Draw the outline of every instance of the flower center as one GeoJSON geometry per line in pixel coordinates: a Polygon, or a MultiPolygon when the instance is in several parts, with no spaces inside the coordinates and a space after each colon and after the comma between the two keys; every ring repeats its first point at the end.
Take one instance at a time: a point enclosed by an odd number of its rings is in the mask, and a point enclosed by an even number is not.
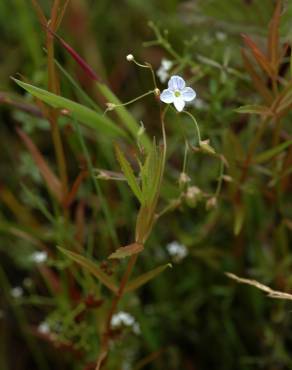
{"type": "Polygon", "coordinates": [[[180,91],[175,91],[174,95],[175,93],[175,97],[180,97],[181,95],[180,91]]]}

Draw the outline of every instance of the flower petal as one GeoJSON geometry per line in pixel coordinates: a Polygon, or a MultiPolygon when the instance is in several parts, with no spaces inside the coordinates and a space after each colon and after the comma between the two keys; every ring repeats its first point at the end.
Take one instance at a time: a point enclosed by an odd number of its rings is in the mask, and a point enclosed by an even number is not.
{"type": "Polygon", "coordinates": [[[169,71],[171,68],[173,64],[173,62],[167,59],[162,59],[161,63],[161,67],[166,71],[169,71]]]}
{"type": "Polygon", "coordinates": [[[181,93],[182,95],[182,99],[183,97],[184,101],[189,102],[195,99],[196,97],[196,93],[193,89],[189,87],[185,87],[182,91],[181,93]]]}
{"type": "Polygon", "coordinates": [[[173,103],[174,99],[174,95],[172,91],[170,89],[167,89],[163,90],[163,91],[160,96],[160,100],[163,102],[168,104],[173,103]]]}
{"type": "Polygon", "coordinates": [[[174,105],[177,110],[177,111],[181,112],[183,109],[185,105],[185,102],[182,97],[175,97],[174,102],[173,100],[174,105]]]}
{"type": "Polygon", "coordinates": [[[165,83],[169,77],[169,75],[167,71],[161,67],[157,70],[157,72],[156,73],[159,78],[161,82],[161,83],[165,83]]]}
{"type": "Polygon", "coordinates": [[[179,90],[183,90],[185,86],[185,81],[179,76],[175,76],[177,75],[173,76],[172,76],[168,83],[168,88],[174,91],[179,90]]]}

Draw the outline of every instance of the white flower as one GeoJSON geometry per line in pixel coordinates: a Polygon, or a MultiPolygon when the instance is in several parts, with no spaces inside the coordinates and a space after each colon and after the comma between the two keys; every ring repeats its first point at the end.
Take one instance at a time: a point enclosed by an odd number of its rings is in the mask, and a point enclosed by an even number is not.
{"type": "Polygon", "coordinates": [[[174,261],[177,262],[179,262],[187,256],[188,252],[187,248],[183,245],[177,242],[178,241],[174,241],[170,243],[166,246],[168,253],[172,256],[174,261]]]}
{"type": "Polygon", "coordinates": [[[225,41],[227,36],[224,32],[220,31],[217,31],[215,35],[217,40],[220,41],[225,41]]]}
{"type": "Polygon", "coordinates": [[[50,332],[50,328],[48,323],[46,322],[41,322],[38,327],[38,332],[42,334],[49,334],[50,332]]]}
{"type": "Polygon", "coordinates": [[[178,76],[172,76],[168,83],[168,89],[163,90],[160,96],[160,100],[165,103],[169,104],[173,103],[176,109],[180,112],[184,109],[186,101],[187,103],[195,99],[196,95],[195,91],[191,88],[186,86],[184,79],[178,76]]]}
{"type": "Polygon", "coordinates": [[[34,252],[31,256],[32,261],[33,261],[38,264],[45,262],[47,259],[48,255],[46,251],[38,251],[34,252]]]}
{"type": "Polygon", "coordinates": [[[139,323],[136,322],[134,317],[128,313],[123,311],[121,311],[116,314],[114,314],[111,320],[111,325],[113,328],[117,328],[121,326],[124,326],[131,327],[134,333],[136,334],[140,334],[140,332],[141,332],[139,323]]]}
{"type": "Polygon", "coordinates": [[[132,326],[133,325],[135,321],[133,317],[128,313],[121,311],[120,312],[112,316],[111,325],[113,327],[118,327],[122,325],[128,326],[132,326]]]}
{"type": "Polygon", "coordinates": [[[19,298],[23,296],[23,288],[19,286],[12,288],[10,294],[11,292],[11,296],[14,298],[19,298]]]}
{"type": "Polygon", "coordinates": [[[157,71],[156,73],[159,78],[161,82],[161,83],[165,83],[168,78],[169,78],[169,74],[168,72],[171,68],[173,66],[173,62],[169,60],[165,59],[162,59],[161,64],[161,65],[157,71]]]}
{"type": "Polygon", "coordinates": [[[167,59],[163,58],[161,63],[161,67],[163,68],[167,71],[169,71],[173,65],[173,62],[167,59]]]}

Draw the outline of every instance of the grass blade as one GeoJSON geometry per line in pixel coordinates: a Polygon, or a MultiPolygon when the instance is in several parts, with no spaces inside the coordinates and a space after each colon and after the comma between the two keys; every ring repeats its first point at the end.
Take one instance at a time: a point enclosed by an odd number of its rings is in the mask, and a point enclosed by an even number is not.
{"type": "Polygon", "coordinates": [[[125,289],[125,293],[133,291],[137,289],[160,274],[161,273],[167,268],[172,266],[169,262],[168,264],[160,266],[141,275],[135,279],[130,282],[129,283],[126,287],[125,289]]]}
{"type": "Polygon", "coordinates": [[[291,145],[292,145],[292,140],[291,140],[284,142],[279,145],[260,154],[254,159],[255,163],[259,164],[267,161],[271,159],[275,156],[279,154],[291,145]]]}
{"type": "Polygon", "coordinates": [[[44,158],[28,135],[18,128],[17,127],[17,132],[23,141],[25,145],[31,154],[41,174],[45,181],[47,186],[52,193],[60,202],[62,199],[62,186],[60,181],[49,167],[44,158]]]}
{"type": "Polygon", "coordinates": [[[79,254],[60,247],[58,247],[59,250],[69,258],[84,268],[93,275],[102,283],[108,288],[115,293],[117,293],[118,289],[113,280],[100,269],[94,262],[87,258],[79,254]]]}
{"type": "Polygon", "coordinates": [[[273,113],[268,107],[257,105],[246,105],[240,107],[235,110],[237,113],[248,114],[258,114],[266,116],[272,116],[273,114],[273,113]]]}
{"type": "Polygon", "coordinates": [[[64,109],[68,110],[68,114],[74,118],[81,122],[85,125],[103,134],[113,137],[126,136],[125,132],[111,121],[109,118],[88,108],[87,107],[73,101],[34,86],[23,82],[13,78],[14,81],[25,90],[37,98],[43,101],[49,105],[55,108],[64,109]]]}
{"type": "Polygon", "coordinates": [[[140,202],[141,203],[143,202],[143,198],[141,190],[139,186],[136,178],[134,174],[131,166],[117,145],[116,148],[116,155],[122,170],[127,180],[128,184],[135,195],[140,202]]]}

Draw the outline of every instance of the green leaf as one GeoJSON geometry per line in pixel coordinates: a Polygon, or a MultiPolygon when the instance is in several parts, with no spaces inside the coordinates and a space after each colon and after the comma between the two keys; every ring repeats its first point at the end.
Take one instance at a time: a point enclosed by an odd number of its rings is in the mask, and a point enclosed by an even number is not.
{"type": "Polygon", "coordinates": [[[128,292],[134,291],[135,290],[154,278],[161,273],[167,268],[169,267],[171,268],[172,266],[169,262],[168,264],[160,266],[141,275],[135,279],[128,283],[128,284],[125,289],[125,293],[128,292]]]}
{"type": "Polygon", "coordinates": [[[242,228],[245,216],[245,214],[244,207],[241,205],[237,206],[236,206],[235,210],[234,225],[234,234],[237,235],[239,234],[242,228]]]}
{"type": "Polygon", "coordinates": [[[122,170],[131,189],[141,204],[142,202],[142,193],[137,181],[137,180],[134,174],[131,166],[118,146],[115,147],[116,151],[116,154],[122,170]]]}
{"type": "Polygon", "coordinates": [[[88,96],[88,95],[79,85],[71,75],[67,72],[65,68],[63,68],[61,64],[55,59],[55,63],[59,69],[64,75],[75,89],[78,97],[79,97],[81,101],[84,101],[88,106],[97,111],[100,113],[102,113],[102,111],[100,107],[94,102],[92,98],[88,96]]]}
{"type": "Polygon", "coordinates": [[[247,105],[238,108],[235,110],[237,113],[248,114],[258,114],[268,116],[272,116],[273,114],[273,113],[268,107],[257,105],[247,105]]]}
{"type": "Polygon", "coordinates": [[[292,144],[292,140],[291,140],[284,142],[275,147],[264,152],[258,155],[255,159],[255,163],[259,164],[265,162],[269,160],[283,151],[287,148],[292,144]]]}
{"type": "Polygon", "coordinates": [[[41,100],[51,106],[55,108],[64,109],[68,110],[68,114],[85,125],[103,134],[116,137],[119,136],[126,136],[125,132],[121,128],[116,125],[107,117],[87,107],[73,101],[34,86],[13,78],[14,81],[25,90],[37,98],[41,100]]]}
{"type": "Polygon", "coordinates": [[[87,258],[79,254],[60,247],[58,247],[59,250],[72,260],[80,265],[85,268],[85,269],[96,277],[102,283],[108,288],[115,293],[117,293],[118,289],[115,284],[113,280],[100,269],[94,262],[87,258]]]}
{"type": "MultiPolygon", "coordinates": [[[[101,83],[97,83],[97,86],[100,92],[108,101],[108,102],[112,103],[116,105],[121,105],[121,106],[115,108],[114,110],[124,125],[129,131],[136,140],[137,134],[140,129],[140,127],[136,120],[122,104],[120,100],[116,96],[105,84],[101,83]]],[[[144,146],[147,151],[151,148],[151,142],[145,132],[140,139],[141,142],[144,146]]]]}
{"type": "Polygon", "coordinates": [[[141,169],[142,190],[143,198],[143,203],[150,205],[158,196],[159,188],[161,180],[162,172],[161,174],[162,168],[162,156],[158,149],[156,145],[155,138],[153,141],[152,147],[148,154],[144,164],[141,169]]]}
{"type": "Polygon", "coordinates": [[[142,244],[138,243],[133,243],[124,247],[119,248],[107,258],[112,259],[122,259],[126,257],[128,257],[134,254],[140,253],[144,248],[144,247],[142,244]]]}

